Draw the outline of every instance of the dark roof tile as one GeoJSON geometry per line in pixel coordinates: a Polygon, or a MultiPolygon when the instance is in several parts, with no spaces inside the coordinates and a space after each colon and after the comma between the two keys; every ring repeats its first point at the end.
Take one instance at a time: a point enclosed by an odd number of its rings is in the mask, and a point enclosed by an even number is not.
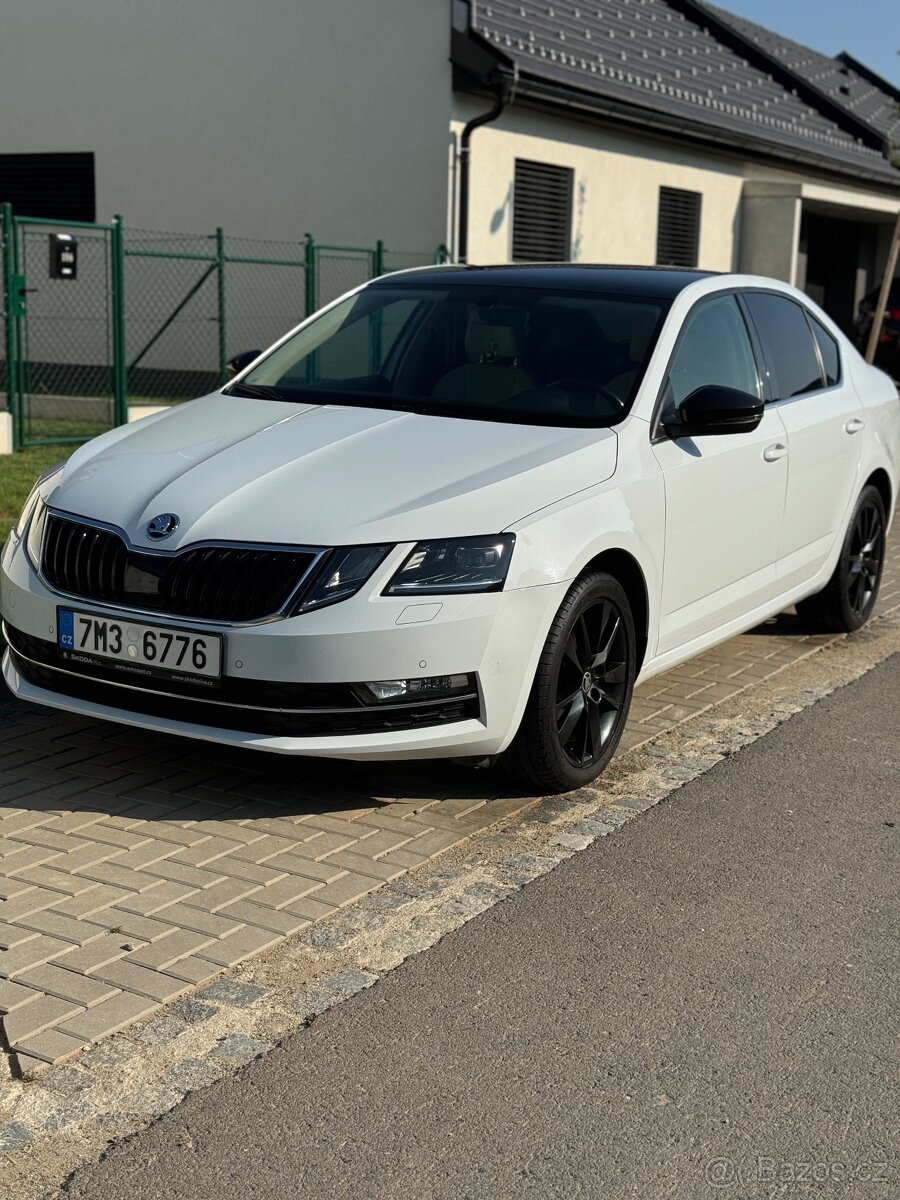
{"type": "Polygon", "coordinates": [[[867,123],[882,136],[892,141],[900,140],[900,106],[896,90],[886,83],[883,89],[867,79],[839,58],[833,58],[789,39],[724,9],[709,5],[710,9],[744,37],[781,62],[791,71],[832,98],[849,112],[867,123]]]}
{"type": "Polygon", "coordinates": [[[500,50],[527,75],[622,102],[665,113],[741,137],[751,136],[785,152],[801,150],[822,160],[900,181],[900,175],[876,149],[865,145],[772,76],[717,40],[710,31],[660,0],[472,0],[472,27],[486,42],[500,50]]]}

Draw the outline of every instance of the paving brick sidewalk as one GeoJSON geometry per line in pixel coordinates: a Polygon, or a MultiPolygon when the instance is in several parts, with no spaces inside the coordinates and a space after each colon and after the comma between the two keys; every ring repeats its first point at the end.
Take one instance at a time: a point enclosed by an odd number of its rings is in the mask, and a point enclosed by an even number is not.
{"type": "MultiPolygon", "coordinates": [[[[0,1009],[4,1049],[12,1048],[23,1071],[38,1069],[149,1014],[156,1008],[527,806],[532,801],[504,790],[500,778],[444,764],[378,766],[301,760],[222,748],[75,718],[13,702],[5,692],[0,698],[0,1009]]],[[[805,635],[794,617],[784,616],[646,684],[637,691],[623,746],[631,748],[767,677],[833,639],[805,635]]],[[[900,604],[900,529],[893,537],[879,606],[882,613],[900,604]]]]}

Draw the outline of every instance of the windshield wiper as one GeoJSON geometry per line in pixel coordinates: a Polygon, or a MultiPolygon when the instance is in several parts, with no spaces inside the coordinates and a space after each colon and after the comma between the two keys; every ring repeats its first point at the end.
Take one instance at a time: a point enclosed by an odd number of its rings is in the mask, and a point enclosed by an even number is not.
{"type": "Polygon", "coordinates": [[[222,394],[234,395],[242,397],[269,400],[291,401],[290,398],[276,388],[268,385],[260,385],[243,382],[238,382],[230,385],[222,394]]]}

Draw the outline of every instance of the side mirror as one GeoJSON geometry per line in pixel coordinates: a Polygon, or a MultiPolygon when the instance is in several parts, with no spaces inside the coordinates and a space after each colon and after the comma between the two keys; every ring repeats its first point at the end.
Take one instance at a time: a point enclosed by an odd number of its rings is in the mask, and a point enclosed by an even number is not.
{"type": "Polygon", "coordinates": [[[705,385],[698,388],[683,400],[679,407],[677,419],[664,422],[663,426],[668,436],[674,439],[719,434],[733,434],[753,431],[761,422],[764,412],[764,402],[757,397],[742,391],[718,385],[705,385]]]}

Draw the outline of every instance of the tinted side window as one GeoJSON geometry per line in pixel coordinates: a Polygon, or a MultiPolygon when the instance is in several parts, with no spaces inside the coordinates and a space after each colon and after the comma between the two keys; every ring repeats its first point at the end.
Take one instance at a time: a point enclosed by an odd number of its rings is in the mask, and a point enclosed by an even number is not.
{"type": "Polygon", "coordinates": [[[666,408],[677,408],[686,397],[703,385],[717,384],[758,396],[758,385],[756,365],[747,330],[734,296],[728,295],[702,303],[690,314],[670,369],[666,402],[666,408]]]}
{"type": "Polygon", "coordinates": [[[747,292],[745,298],[764,346],[771,369],[771,381],[775,399],[785,399],[823,386],[819,363],[809,326],[801,306],[789,299],[769,293],[747,292]]]}
{"type": "Polygon", "coordinates": [[[820,351],[826,379],[826,386],[834,386],[840,378],[840,368],[838,348],[836,341],[811,314],[807,314],[817,343],[820,351]]]}

